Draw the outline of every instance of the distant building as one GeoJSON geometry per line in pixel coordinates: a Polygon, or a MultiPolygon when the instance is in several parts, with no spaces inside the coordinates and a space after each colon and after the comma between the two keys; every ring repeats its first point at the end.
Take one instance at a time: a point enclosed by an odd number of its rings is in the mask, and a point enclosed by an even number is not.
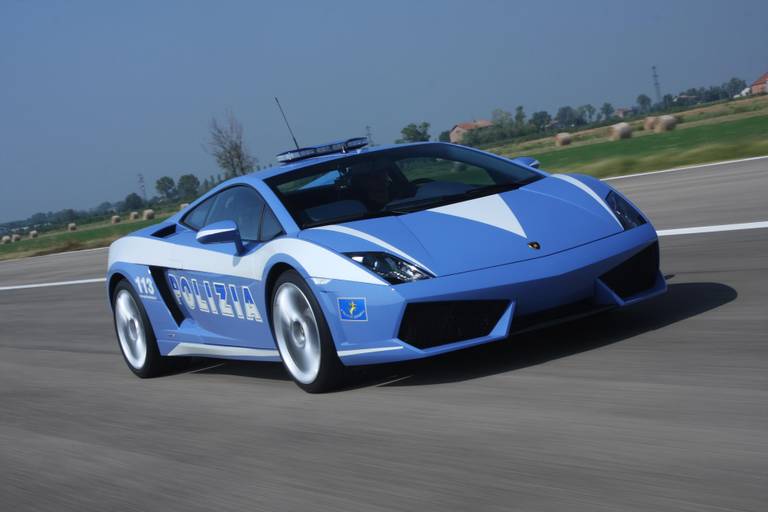
{"type": "Polygon", "coordinates": [[[768,93],[768,72],[764,74],[751,84],[750,89],[751,87],[751,94],[761,94],[768,93]]]}
{"type": "Polygon", "coordinates": [[[621,119],[628,117],[636,116],[638,111],[636,107],[629,107],[627,108],[617,108],[614,113],[614,116],[621,119]]]}
{"type": "Polygon", "coordinates": [[[451,129],[449,134],[450,142],[458,144],[462,142],[463,136],[469,131],[480,128],[492,126],[492,122],[487,120],[474,120],[476,121],[459,123],[451,129]]]}

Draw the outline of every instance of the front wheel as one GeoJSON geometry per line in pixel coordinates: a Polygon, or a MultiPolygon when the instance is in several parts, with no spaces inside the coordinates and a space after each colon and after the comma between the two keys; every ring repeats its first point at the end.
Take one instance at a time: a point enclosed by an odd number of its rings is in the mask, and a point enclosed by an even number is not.
{"type": "Polygon", "coordinates": [[[166,373],[170,366],[166,359],[160,355],[155,336],[147,315],[142,305],[131,286],[125,279],[116,284],[112,299],[115,329],[121,351],[128,366],[135,375],[144,378],[154,377],[166,373]]]}
{"type": "Polygon", "coordinates": [[[297,272],[290,270],[280,275],[275,284],[272,295],[272,324],[277,345],[284,365],[298,386],[310,393],[318,393],[332,390],[341,383],[344,369],[338,357],[327,323],[316,299],[308,286],[297,272]]]}

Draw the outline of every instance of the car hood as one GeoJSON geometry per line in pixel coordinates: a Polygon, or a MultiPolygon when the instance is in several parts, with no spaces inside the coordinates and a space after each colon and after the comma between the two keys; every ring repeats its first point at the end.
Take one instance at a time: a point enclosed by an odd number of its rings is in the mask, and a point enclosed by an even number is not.
{"type": "Polygon", "coordinates": [[[383,251],[395,254],[424,268],[437,276],[447,275],[532,259],[567,250],[620,232],[621,226],[602,200],[586,185],[572,177],[557,175],[543,179],[519,189],[402,215],[376,218],[318,227],[302,231],[299,236],[341,252],[383,251]]]}

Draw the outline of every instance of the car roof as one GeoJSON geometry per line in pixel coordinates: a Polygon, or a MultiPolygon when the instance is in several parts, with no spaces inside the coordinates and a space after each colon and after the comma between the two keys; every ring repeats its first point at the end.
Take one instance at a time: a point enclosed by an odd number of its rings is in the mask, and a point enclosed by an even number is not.
{"type": "Polygon", "coordinates": [[[285,173],[290,172],[314,165],[328,162],[361,154],[371,154],[381,152],[385,152],[392,149],[413,146],[436,145],[447,145],[447,143],[437,142],[417,142],[419,143],[385,145],[379,146],[362,148],[358,150],[354,150],[347,153],[336,153],[309,158],[286,164],[260,170],[245,176],[246,179],[250,178],[262,181],[285,173]]]}

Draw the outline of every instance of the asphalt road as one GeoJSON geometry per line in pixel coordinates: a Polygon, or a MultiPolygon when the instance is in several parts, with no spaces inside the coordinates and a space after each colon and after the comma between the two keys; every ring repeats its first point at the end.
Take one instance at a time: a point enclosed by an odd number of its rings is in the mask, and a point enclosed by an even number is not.
{"type": "MultiPolygon", "coordinates": [[[[0,508],[4,510],[316,510],[361,510],[690,511],[765,511],[768,501],[768,228],[662,238],[663,270],[670,275],[669,294],[653,302],[436,359],[363,371],[354,386],[331,395],[306,395],[287,379],[280,365],[204,362],[191,371],[153,380],[135,379],[121,361],[101,283],[0,292],[0,508]]],[[[618,180],[611,183],[628,193],[661,229],[768,220],[768,159],[743,163],[618,180]]],[[[105,252],[90,252],[0,263],[0,286],[98,277],[104,273],[105,252]]]]}

